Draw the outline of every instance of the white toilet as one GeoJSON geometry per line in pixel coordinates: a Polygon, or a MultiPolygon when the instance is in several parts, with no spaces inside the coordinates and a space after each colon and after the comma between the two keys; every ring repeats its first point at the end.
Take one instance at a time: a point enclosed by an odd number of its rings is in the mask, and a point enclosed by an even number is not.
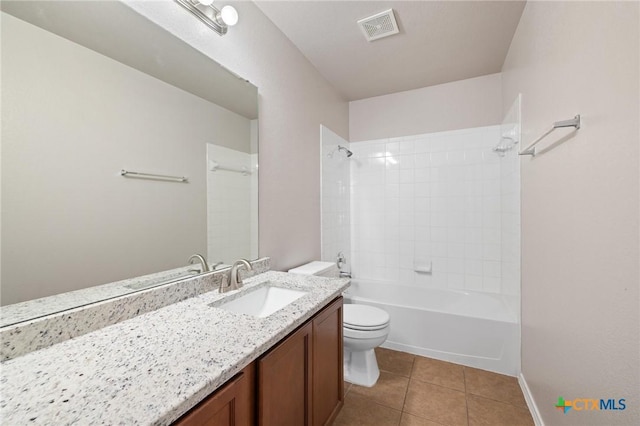
{"type": "MultiPolygon", "coordinates": [[[[388,335],[390,326],[390,317],[386,311],[372,306],[356,304],[345,304],[343,311],[344,357],[344,377],[345,381],[358,385],[370,387],[375,384],[380,374],[374,350],[385,341],[388,335]]],[[[330,277],[337,277],[339,273],[335,263],[314,261],[296,268],[290,269],[289,273],[330,277]]]]}
{"type": "Polygon", "coordinates": [[[390,326],[390,318],[388,312],[376,307],[357,304],[345,304],[343,312],[344,356],[344,377],[346,381],[358,385],[370,387],[375,384],[380,374],[374,349],[386,341],[390,326]]]}

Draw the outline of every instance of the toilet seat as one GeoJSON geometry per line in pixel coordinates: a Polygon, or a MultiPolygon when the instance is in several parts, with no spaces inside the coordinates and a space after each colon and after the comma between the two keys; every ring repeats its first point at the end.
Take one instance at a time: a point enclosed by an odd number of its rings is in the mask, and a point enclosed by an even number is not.
{"type": "Polygon", "coordinates": [[[369,332],[383,329],[388,327],[390,319],[389,314],[383,310],[372,306],[356,304],[345,304],[343,308],[343,325],[345,329],[369,332]]]}
{"type": "Polygon", "coordinates": [[[368,327],[355,325],[351,324],[343,324],[343,328],[348,328],[353,330],[368,331],[372,331],[381,329],[387,327],[389,323],[388,322],[385,324],[383,324],[375,326],[368,327]]]}
{"type": "Polygon", "coordinates": [[[345,339],[354,339],[358,340],[363,339],[375,339],[387,336],[390,328],[388,324],[381,328],[372,330],[359,330],[346,327],[343,327],[343,335],[345,339]]]}

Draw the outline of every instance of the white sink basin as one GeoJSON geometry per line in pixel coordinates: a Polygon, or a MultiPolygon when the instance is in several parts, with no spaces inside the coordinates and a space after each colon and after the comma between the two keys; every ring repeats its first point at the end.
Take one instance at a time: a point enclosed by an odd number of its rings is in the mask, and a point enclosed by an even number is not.
{"type": "Polygon", "coordinates": [[[290,304],[308,293],[307,291],[296,290],[273,286],[271,283],[252,290],[240,297],[226,302],[216,302],[210,305],[211,306],[227,310],[232,312],[251,315],[260,318],[266,317],[290,304]]]}

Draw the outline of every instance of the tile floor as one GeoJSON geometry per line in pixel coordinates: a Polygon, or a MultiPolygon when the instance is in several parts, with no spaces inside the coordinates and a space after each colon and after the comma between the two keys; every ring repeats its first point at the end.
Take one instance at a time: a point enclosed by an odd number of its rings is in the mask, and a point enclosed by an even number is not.
{"type": "Polygon", "coordinates": [[[369,426],[413,426],[462,425],[477,426],[482,425],[499,426],[534,425],[516,378],[437,360],[381,348],[377,348],[376,353],[381,374],[376,386],[368,388],[345,383],[345,404],[334,424],[338,426],[354,425],[369,426]]]}

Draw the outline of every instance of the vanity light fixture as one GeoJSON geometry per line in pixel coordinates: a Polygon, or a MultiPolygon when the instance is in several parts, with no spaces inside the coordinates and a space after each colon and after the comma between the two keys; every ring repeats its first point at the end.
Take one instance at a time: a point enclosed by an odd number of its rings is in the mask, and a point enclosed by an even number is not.
{"type": "Polygon", "coordinates": [[[224,6],[219,10],[212,5],[213,0],[174,0],[179,4],[185,8],[213,30],[220,35],[226,34],[229,26],[234,26],[238,21],[238,14],[235,8],[229,5],[224,6]]]}

